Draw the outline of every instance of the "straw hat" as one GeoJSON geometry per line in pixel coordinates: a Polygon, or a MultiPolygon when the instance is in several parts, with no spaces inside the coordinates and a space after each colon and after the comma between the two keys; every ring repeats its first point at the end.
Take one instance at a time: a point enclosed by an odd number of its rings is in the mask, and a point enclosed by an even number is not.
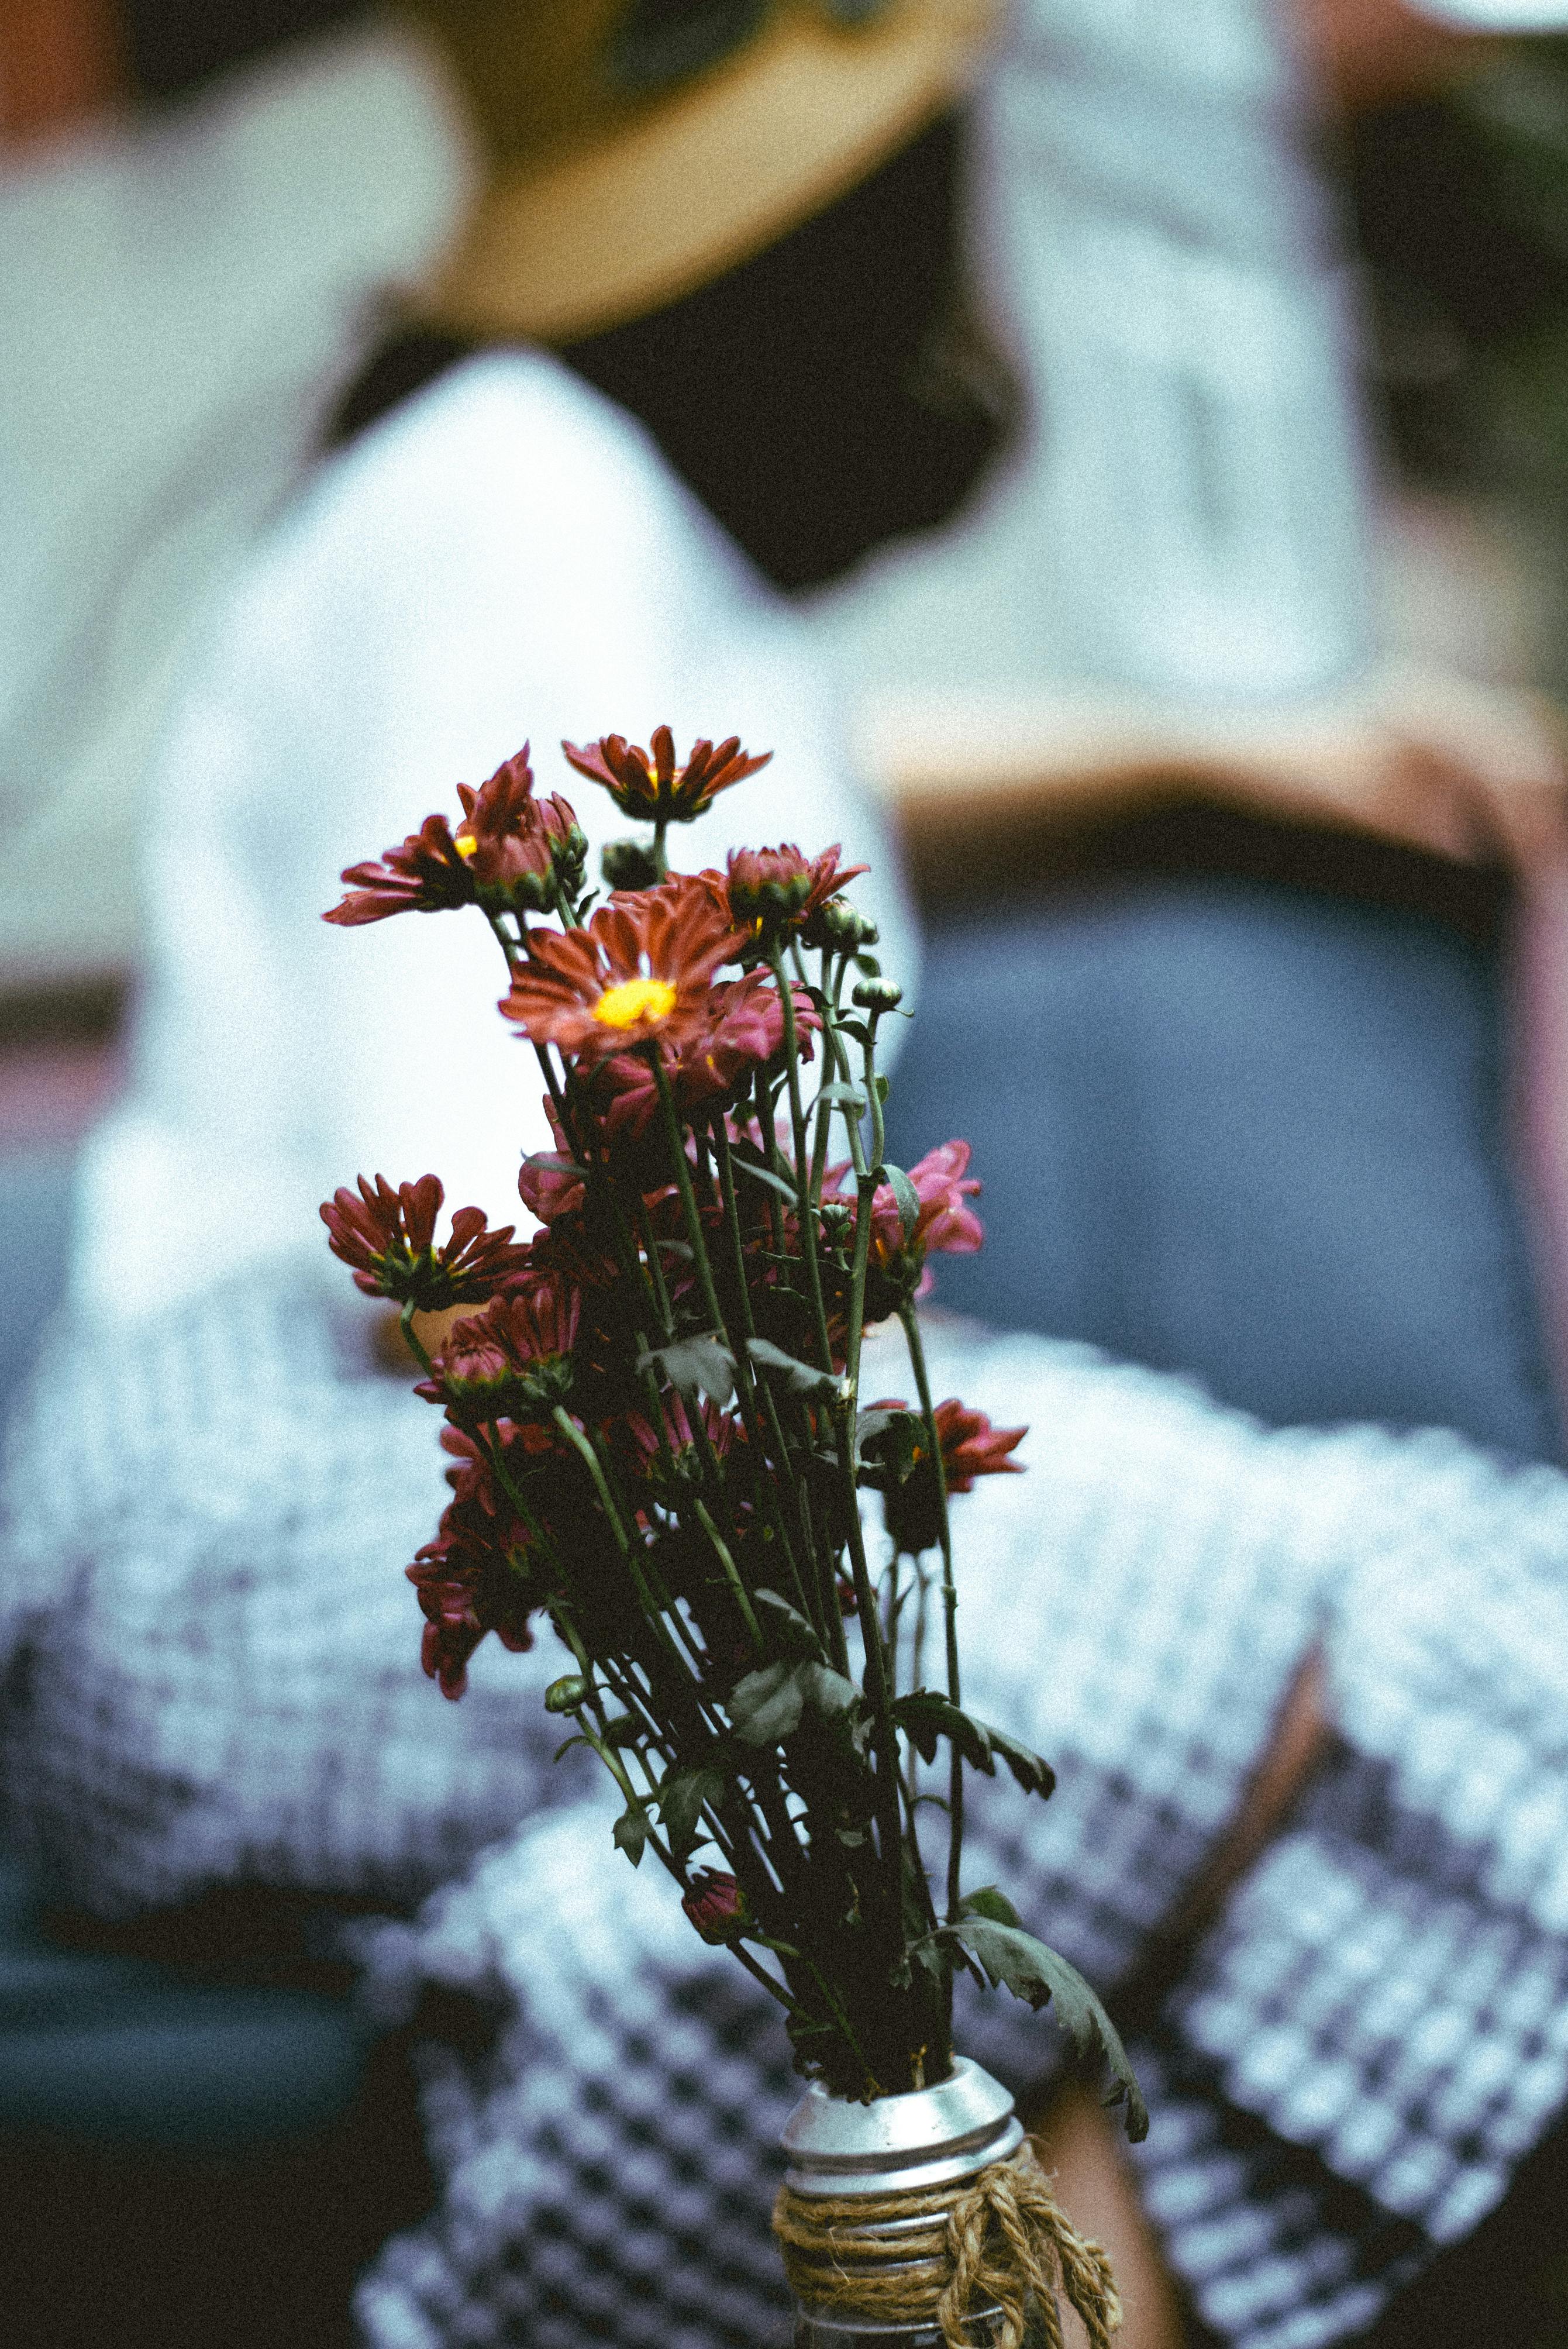
{"type": "Polygon", "coordinates": [[[997,0],[406,0],[441,47],[459,84],[490,165],[487,190],[463,233],[418,297],[426,319],[461,333],[567,343],[658,309],[758,252],[847,191],[953,102],[974,79],[997,17],[997,0]]]}

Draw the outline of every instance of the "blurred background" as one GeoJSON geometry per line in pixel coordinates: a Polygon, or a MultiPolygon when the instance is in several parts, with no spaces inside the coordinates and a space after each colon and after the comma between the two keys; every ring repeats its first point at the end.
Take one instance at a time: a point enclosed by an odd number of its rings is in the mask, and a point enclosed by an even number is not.
{"type": "MultiPolygon", "coordinates": [[[[1568,37],[1479,41],[1396,8],[1140,10],[1119,0],[1022,0],[965,121],[969,394],[997,421],[998,453],[941,528],[887,527],[880,543],[783,579],[850,702],[863,765],[896,814],[929,936],[934,1013],[997,926],[1078,906],[1107,879],[1275,886],[1418,926],[1471,1028],[1486,1019],[1510,887],[1502,854],[1445,859],[1415,824],[1366,820],[1380,784],[1347,752],[1326,816],[1298,777],[1266,806],[1233,788],[1235,770],[1290,767],[1281,745],[1379,678],[1436,678],[1471,726],[1568,692],[1568,37]]],[[[339,0],[5,0],[0,9],[0,1413],[67,1273],[72,1170],[81,1136],[115,1094],[144,936],[138,843],[144,779],[201,618],[304,479],[396,310],[455,232],[480,169],[460,104],[428,46],[408,26],[339,0]]],[[[200,1950],[80,1948],[15,1869],[0,1901],[0,2195],[13,2218],[0,2282],[26,2342],[247,2343],[347,2339],[346,2278],[424,2190],[397,2064],[367,2050],[335,1974],[263,1938],[247,1983],[204,1971],[200,1950]],[[292,2227],[301,2248],[286,2280],[268,2251],[292,2227]],[[411,2148],[402,2168],[363,2158],[395,2138],[411,2148]],[[216,2268],[191,2248],[209,2230],[226,2247],[216,2268]]],[[[958,1305],[1006,1317],[1006,1259],[952,1291],[958,1305]]],[[[1161,1343],[1086,1323],[1080,1332],[1161,1361],[1161,1343]]]]}

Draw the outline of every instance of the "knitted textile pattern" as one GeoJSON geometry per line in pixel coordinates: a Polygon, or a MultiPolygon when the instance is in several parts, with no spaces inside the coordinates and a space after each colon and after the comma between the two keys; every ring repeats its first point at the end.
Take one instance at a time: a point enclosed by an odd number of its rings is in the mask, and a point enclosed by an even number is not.
{"type": "MultiPolygon", "coordinates": [[[[777,2133],[798,2091],[774,2010],[726,1954],[696,1940],[664,1879],[611,1849],[609,1791],[549,1756],[556,1738],[537,1694],[562,1661],[548,1633],[526,1657],[482,1649],[464,1702],[446,1705],[418,1674],[417,1611],[399,1569],[431,1528],[442,1496],[434,1413],[370,1370],[362,1325],[304,1281],[254,1279],[111,1337],[88,1321],[57,1328],[9,1446],[0,1568],[1,1727],[11,1824],[75,1900],[121,1914],[242,1881],[407,1904],[446,1878],[415,1920],[359,1930],[369,1996],[390,2019],[433,1984],[481,1996],[501,2018],[490,2045],[423,2049],[425,2114],[442,2196],[428,2220],[387,2246],[360,2284],[359,2323],[375,2349],[500,2342],[572,2349],[586,2335],[634,2349],[703,2349],[787,2340],[788,2311],[769,2215],[781,2168],[777,2133]]],[[[1307,2349],[1360,2329],[1430,2251],[1477,2223],[1568,2091],[1568,1478],[1500,1466],[1449,1435],[1267,1433],[1170,1378],[1113,1367],[1084,1350],[933,1326],[934,1387],[1030,1429],[1027,1477],[990,1479],[958,1506],[966,1701],[1050,1756],[1061,1783],[1047,1806],[976,1780],[967,1880],[1005,1883],[1032,1926],[1113,1992],[1233,1813],[1302,1658],[1323,1647],[1339,1744],[1291,1823],[1244,1879],[1133,2054],[1154,2118],[1136,2161],[1164,2248],[1207,2323],[1239,2349],[1307,2349]]],[[[1050,2020],[961,1988],[958,2044],[1021,2092],[1054,2060],[1050,2020]]],[[[900,1385],[893,1350],[866,1368],[878,1393],[900,1385]]]]}

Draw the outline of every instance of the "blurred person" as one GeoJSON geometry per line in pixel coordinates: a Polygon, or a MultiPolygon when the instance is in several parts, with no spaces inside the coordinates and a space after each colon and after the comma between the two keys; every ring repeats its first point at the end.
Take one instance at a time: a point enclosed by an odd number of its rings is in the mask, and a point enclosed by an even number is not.
{"type": "Polygon", "coordinates": [[[989,91],[990,198],[1038,422],[1014,477],[942,556],[887,558],[871,591],[829,598],[820,626],[861,667],[892,672],[907,647],[929,653],[924,674],[880,695],[871,755],[894,779],[930,874],[951,895],[966,859],[1000,872],[984,833],[1010,826],[1037,846],[1051,808],[1067,832],[1184,802],[1293,830],[1232,876],[1108,883],[1046,913],[1017,903],[993,938],[957,919],[936,941],[914,1114],[945,1084],[971,1084],[988,1143],[1021,1090],[1035,1102],[1036,1157],[1002,1202],[1007,1233],[1044,1197],[1045,1235],[958,1272],[958,1302],[1201,1376],[1217,1395],[1281,1423],[1348,1416],[1454,1425],[1520,1456],[1559,1457],[1563,1229],[1558,1086],[1563,761],[1556,717],[1532,695],[1390,659],[1373,619],[1373,423],[1359,412],[1350,294],[1315,97],[1325,81],[1353,105],[1468,69],[1497,49],[1432,13],[1387,6],[1294,11],[1242,0],[1171,13],[1029,0],[989,91]],[[1512,876],[1511,954],[1428,918],[1408,863],[1367,866],[1407,901],[1388,907],[1334,901],[1338,852],[1312,848],[1313,832],[1400,844],[1512,876]],[[1034,1014],[1022,1063],[982,1067],[942,1007],[967,985],[1026,986],[1034,1014]],[[1523,1165],[1511,1162],[1500,1003],[1507,995],[1511,1073],[1526,1071],[1523,1165]]]}
{"type": "MultiPolygon", "coordinates": [[[[401,1662],[402,1602],[387,1558],[428,1505],[411,1408],[374,1381],[363,1331],[324,1305],[297,1254],[314,1199],[354,1164],[436,1150],[457,1194],[503,1203],[516,1125],[493,1117],[516,1070],[451,1018],[458,998],[491,993],[449,934],[374,938],[355,957],[310,924],[337,861],[421,812],[438,766],[476,775],[527,727],[544,739],[611,722],[595,698],[655,701],[687,732],[717,713],[777,746],[793,823],[866,837],[813,680],[784,616],[624,419],[536,353],[480,358],[397,409],[366,392],[356,440],[325,469],[242,584],[201,657],[164,760],[151,851],[158,926],[130,1100],[92,1152],[75,1322],[59,1337],[18,1449],[12,1491],[18,1699],[8,1734],[13,1785],[39,1847],[87,1906],[174,1903],[238,1878],[406,1901],[530,1806],[573,1794],[517,1750],[534,1665],[505,1664],[450,1727],[401,1662]],[[97,1791],[114,1771],[135,1789],[106,1812],[97,1791]]],[[[1510,1480],[1458,1448],[1262,1437],[1179,1393],[1031,1347],[995,1356],[991,1374],[1078,1433],[1080,1468],[1056,1564],[1081,1558],[1082,1516],[1119,1504],[1150,1538],[1150,1495],[1178,1462],[1203,1497],[1179,1643],[1212,1662],[1190,1721],[1122,1786],[1129,1758],[1060,1714],[1081,1794],[1036,1861],[1041,1890],[1101,1980],[1122,1975],[1202,1870],[1258,1766],[1328,1610],[1343,1631],[1335,1720],[1360,1754],[1350,1794],[1402,1767],[1419,1708],[1413,1692],[1378,1725],[1351,1667],[1378,1621],[1410,1631],[1387,1578],[1402,1518],[1433,1530],[1461,1493],[1479,1530],[1446,1557],[1461,1597],[1503,1595],[1501,1682],[1524,1669],[1517,1625],[1541,1601],[1517,1554],[1532,1527],[1549,1558],[1561,1540],[1555,1479],[1510,1480]],[[1232,1517],[1249,1524],[1229,1616],[1201,1596],[1232,1517]],[[1316,1526],[1317,1546],[1282,1569],[1281,1508],[1316,1526]],[[1075,1910],[1074,1876],[1097,1843],[1112,1855],[1090,1904],[1075,1910]]],[[[1461,2147],[1475,2105],[1430,2052],[1420,2085],[1462,2118],[1396,2118],[1373,2151],[1300,2116],[1348,2060],[1367,2089],[1387,2047],[1296,2043],[1284,2074],[1249,2082],[1232,2019],[1195,2029],[1193,1980],[1155,2026],[1166,2223],[1193,2287],[1237,2341],[1304,2319],[1344,2335],[1440,2237],[1482,2208],[1562,2089],[1550,2061],[1461,2147]],[[1274,2249],[1269,2292],[1242,2306],[1236,2241],[1274,2249]],[[1232,2242],[1216,2269],[1181,2209],[1232,2242]]],[[[1427,1854],[1398,1840],[1423,1813],[1417,1785],[1385,1821],[1350,1831],[1331,1806],[1208,1948],[1210,2003],[1265,1950],[1271,1984],[1302,1954],[1301,1890],[1360,1874],[1365,1920],[1436,1916],[1427,1854]]],[[[462,2326],[495,2320],[499,2282],[460,2267],[479,2185],[451,2147],[451,2196],[432,2239],[391,2254],[366,2320],[393,2339],[427,2287],[462,2326]]],[[[1505,2063],[1550,2010],[1559,1957],[1549,1901],[1524,1920],[1488,1890],[1455,1928],[1523,1934],[1537,1962],[1537,2004],[1476,2025],[1505,2063]]],[[[921,105],[883,116],[894,151],[857,150],[862,192],[931,131],[920,114],[954,93],[967,38],[924,76],[921,105]]],[[[431,300],[436,325],[486,280],[486,218],[431,300]]],[[[1170,1649],[1127,1639],[1129,1720],[1169,1680],[1170,1649]]],[[[624,2229],[603,2207],[569,2241],[583,2292],[624,2229]]],[[[1556,1716],[1536,1673],[1523,1792],[1534,1796],[1556,1716]]],[[[500,1897],[533,1900],[549,1855],[529,1846],[500,1897]]],[[[440,1972],[441,1920],[405,1951],[405,1973],[440,1972]]],[[[575,1944],[537,1977],[570,2012],[575,1944]]],[[[1508,1820],[1455,1825],[1490,1867],[1508,1820]]],[[[1005,1582],[1010,1536],[983,1516],[981,1540],[1005,1582]]],[[[731,88],[790,48],[733,54],[731,88]]],[[[589,1909],[602,1895],[574,1822],[572,1848],[589,1909]]],[[[1062,1604],[1049,1548],[1032,1614],[1062,1604]]],[[[842,35],[796,14],[805,56],[842,35]]],[[[880,906],[895,961],[902,917],[895,890],[880,906]]],[[[667,1977],[676,2008],[696,1978],[681,1961],[667,1977]]],[[[1089,1609],[1087,1642],[1123,1632],[1089,1609]]],[[[510,341],[525,325],[492,314],[490,334],[510,341]]],[[[500,254],[520,214],[500,204],[500,254]]]]}

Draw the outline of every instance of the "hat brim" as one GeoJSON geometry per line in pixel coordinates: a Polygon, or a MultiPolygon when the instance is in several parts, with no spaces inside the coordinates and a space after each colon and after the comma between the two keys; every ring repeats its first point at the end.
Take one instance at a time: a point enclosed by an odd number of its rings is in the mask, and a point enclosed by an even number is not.
{"type": "Polygon", "coordinates": [[[894,0],[885,16],[861,28],[842,28],[818,11],[779,15],[741,54],[602,144],[501,172],[486,191],[459,240],[418,296],[421,316],[459,333],[566,344],[658,309],[753,255],[852,186],[971,86],[996,26],[995,0],[894,0]]]}

